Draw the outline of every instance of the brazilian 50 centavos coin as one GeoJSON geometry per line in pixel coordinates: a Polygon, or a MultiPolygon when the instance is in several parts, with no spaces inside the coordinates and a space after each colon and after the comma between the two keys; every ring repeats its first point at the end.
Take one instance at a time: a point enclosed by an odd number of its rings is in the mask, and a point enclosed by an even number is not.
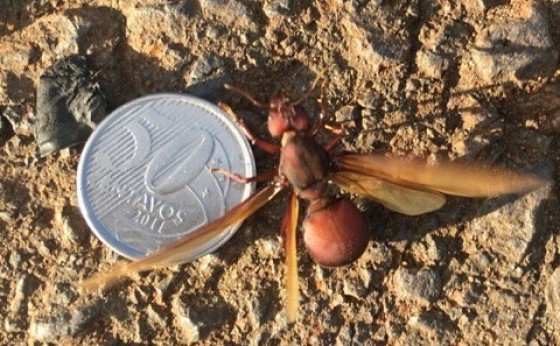
{"type": "MultiPolygon", "coordinates": [[[[80,159],[77,182],[78,198],[81,210],[92,231],[107,245],[120,254],[131,259],[139,259],[153,252],[217,218],[249,196],[254,191],[254,185],[237,183],[220,174],[210,172],[209,168],[218,167],[245,176],[253,176],[255,172],[254,160],[249,143],[234,122],[218,107],[206,101],[194,97],[177,94],[157,94],[137,99],[118,108],[101,123],[90,137],[80,159]]],[[[237,229],[238,225],[223,232],[191,253],[186,254],[182,262],[190,261],[213,251],[229,239],[237,229]]]]}

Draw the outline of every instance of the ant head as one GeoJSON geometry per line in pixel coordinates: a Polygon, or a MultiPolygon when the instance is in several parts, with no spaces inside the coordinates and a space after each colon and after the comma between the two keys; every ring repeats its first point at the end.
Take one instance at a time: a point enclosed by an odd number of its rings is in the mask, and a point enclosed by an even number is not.
{"type": "Polygon", "coordinates": [[[270,101],[268,121],[268,128],[271,135],[276,138],[281,137],[285,132],[289,131],[302,132],[308,129],[310,120],[308,115],[302,107],[298,103],[300,102],[292,102],[286,91],[280,91],[272,96],[270,101]]]}

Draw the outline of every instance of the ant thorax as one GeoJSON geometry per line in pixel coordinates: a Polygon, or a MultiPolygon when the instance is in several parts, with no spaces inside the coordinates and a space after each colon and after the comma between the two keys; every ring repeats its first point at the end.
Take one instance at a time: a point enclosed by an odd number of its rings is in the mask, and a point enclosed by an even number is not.
{"type": "Polygon", "coordinates": [[[305,134],[292,131],[284,132],[282,139],[282,147],[279,168],[279,173],[287,179],[301,198],[312,200],[317,198],[324,194],[329,173],[329,159],[328,155],[323,148],[312,138],[305,134]]]}

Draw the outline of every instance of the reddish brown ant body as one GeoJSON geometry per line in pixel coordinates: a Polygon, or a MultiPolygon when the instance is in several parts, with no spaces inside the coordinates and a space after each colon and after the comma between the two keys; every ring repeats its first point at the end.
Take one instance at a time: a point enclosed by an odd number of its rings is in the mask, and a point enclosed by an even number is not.
{"type": "Polygon", "coordinates": [[[328,119],[324,97],[321,98],[321,116],[314,125],[300,103],[309,97],[314,88],[294,102],[285,92],[274,94],[268,107],[257,101],[242,90],[225,86],[242,95],[258,107],[268,109],[268,129],[273,138],[281,138],[281,146],[256,137],[239,117],[225,104],[219,105],[240,127],[252,144],[268,152],[280,155],[278,171],[263,173],[254,177],[242,177],[219,168],[213,170],[241,183],[271,181],[266,186],[229,211],[222,217],[190,233],[176,242],[139,261],[125,263],[108,272],[86,280],[81,285],[86,289],[92,289],[133,273],[177,264],[184,255],[207,239],[220,233],[224,228],[244,220],[265,204],[284,188],[292,188],[292,192],[282,226],[287,269],[287,316],[289,323],[296,320],[299,301],[296,252],[296,234],[299,206],[298,197],[307,200],[309,204],[303,224],[303,237],[307,250],[316,263],[330,267],[349,264],[362,255],[369,242],[369,228],[361,214],[351,201],[346,198],[336,198],[327,194],[326,189],[329,182],[333,182],[344,190],[376,200],[389,209],[408,215],[417,215],[441,208],[445,201],[444,193],[467,197],[484,197],[510,193],[524,192],[542,186],[546,181],[538,178],[502,170],[474,165],[449,164],[434,166],[428,166],[422,162],[377,154],[364,154],[350,153],[332,154],[332,150],[342,137],[342,131],[329,127],[335,135],[330,142],[322,146],[316,141],[315,136],[328,119]]]}
{"type": "Polygon", "coordinates": [[[309,115],[298,105],[292,103],[286,95],[278,94],[272,98],[268,123],[269,131],[273,137],[282,137],[281,144],[279,171],[279,177],[284,178],[288,181],[297,196],[310,201],[303,227],[304,231],[304,241],[309,253],[316,263],[326,266],[339,266],[353,262],[365,251],[369,238],[367,226],[362,215],[354,205],[346,199],[336,199],[326,194],[326,190],[330,173],[330,159],[326,149],[319,145],[309,133],[309,115]]]}

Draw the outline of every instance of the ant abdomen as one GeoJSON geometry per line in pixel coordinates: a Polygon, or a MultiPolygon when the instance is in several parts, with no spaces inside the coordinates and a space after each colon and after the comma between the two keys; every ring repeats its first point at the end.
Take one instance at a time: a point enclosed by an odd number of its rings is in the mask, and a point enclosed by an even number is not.
{"type": "Polygon", "coordinates": [[[367,247],[370,238],[369,231],[363,216],[353,203],[346,199],[336,199],[328,198],[328,200],[317,200],[318,208],[313,205],[315,201],[311,203],[308,214],[303,223],[303,236],[306,247],[310,255],[315,262],[326,267],[333,267],[342,266],[351,263],[361,256],[367,247]]]}

